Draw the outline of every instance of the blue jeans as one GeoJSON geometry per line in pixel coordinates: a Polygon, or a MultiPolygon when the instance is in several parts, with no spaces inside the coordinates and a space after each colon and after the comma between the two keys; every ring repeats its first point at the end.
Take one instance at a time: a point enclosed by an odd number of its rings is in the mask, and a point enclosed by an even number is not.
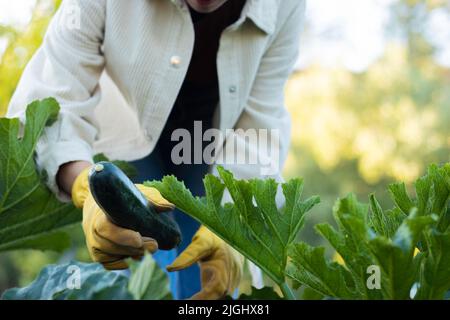
{"type": "MultiPolygon", "coordinates": [[[[205,164],[174,165],[170,158],[172,146],[170,142],[160,142],[152,153],[145,158],[131,163],[138,169],[138,175],[134,180],[135,184],[150,180],[160,180],[166,175],[173,175],[184,182],[187,188],[189,188],[194,196],[204,196],[204,187],[202,182],[204,175],[208,173],[209,166],[205,164]]],[[[182,233],[182,240],[181,244],[178,248],[168,251],[164,251],[160,250],[153,255],[159,266],[165,270],[166,266],[170,265],[174,260],[191,242],[191,240],[200,225],[197,221],[182,212],[178,210],[174,210],[173,217],[179,225],[182,233]]],[[[168,273],[170,281],[171,289],[174,299],[186,299],[201,290],[199,266],[196,264],[181,271],[168,273]]],[[[160,141],[168,141],[165,139],[160,139],[160,141]]]]}

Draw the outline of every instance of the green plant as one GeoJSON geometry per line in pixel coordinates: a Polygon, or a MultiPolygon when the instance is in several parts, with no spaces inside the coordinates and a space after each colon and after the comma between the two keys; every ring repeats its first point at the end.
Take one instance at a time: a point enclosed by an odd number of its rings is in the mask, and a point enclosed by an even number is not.
{"type": "Polygon", "coordinates": [[[408,195],[404,184],[392,184],[389,189],[396,205],[392,210],[383,211],[374,196],[370,196],[370,215],[368,205],[359,203],[353,195],[338,201],[334,209],[334,217],[338,226],[337,230],[327,224],[318,224],[315,229],[332,245],[344,261],[343,265],[325,260],[323,248],[314,248],[304,243],[297,244],[291,249],[292,265],[288,273],[291,278],[313,289],[324,296],[347,299],[443,299],[450,286],[450,236],[449,223],[450,211],[448,204],[450,193],[450,163],[440,168],[434,165],[430,166],[427,174],[415,183],[417,199],[411,199],[408,195]],[[380,269],[380,288],[372,288],[368,283],[368,272],[372,265],[380,269]]]}
{"type": "Polygon", "coordinates": [[[204,180],[206,197],[201,198],[193,197],[183,184],[173,176],[165,177],[161,182],[155,181],[146,184],[156,187],[162,195],[182,210],[204,224],[264,270],[281,288],[286,298],[293,298],[285,279],[286,275],[300,285],[305,285],[321,296],[345,299],[442,299],[450,286],[450,236],[449,227],[450,211],[448,204],[450,193],[450,163],[440,168],[434,165],[429,168],[428,174],[416,182],[417,200],[409,198],[404,184],[394,184],[390,186],[390,191],[396,204],[395,208],[383,212],[374,195],[370,197],[370,215],[369,205],[359,202],[353,194],[337,201],[333,211],[338,230],[327,224],[318,224],[316,229],[336,250],[343,257],[344,265],[325,258],[325,248],[311,246],[305,243],[294,243],[306,212],[319,200],[315,197],[300,202],[303,181],[295,179],[282,185],[286,203],[285,208],[279,212],[274,201],[278,183],[272,180],[236,180],[231,173],[222,168],[218,170],[221,179],[208,174],[204,180]],[[380,284],[373,286],[369,283],[372,270],[380,270],[380,284]],[[230,192],[234,203],[220,205],[225,188],[230,192]],[[415,255],[417,247],[421,252],[415,255]],[[290,263],[286,271],[288,258],[290,263]]]}
{"type": "MultiPolygon", "coordinates": [[[[46,126],[50,125],[57,119],[60,107],[55,99],[50,98],[40,101],[35,101],[26,108],[26,122],[23,126],[19,119],[0,118],[0,251],[20,249],[32,249],[61,251],[69,247],[71,240],[63,228],[81,221],[81,212],[71,204],[60,202],[45,184],[45,173],[41,176],[36,169],[34,158],[36,145],[46,126]]],[[[122,161],[114,161],[126,174],[131,175],[135,174],[135,168],[122,161]]],[[[95,157],[94,161],[103,161],[108,159],[101,154],[95,157]]]]}
{"type": "Polygon", "coordinates": [[[279,285],[286,298],[295,299],[286,282],[285,271],[288,259],[288,249],[295,241],[298,233],[303,223],[305,213],[320,201],[316,196],[302,202],[303,179],[294,179],[281,185],[286,202],[285,208],[279,210],[275,201],[278,185],[273,179],[263,180],[259,179],[245,180],[235,180],[231,172],[219,167],[218,171],[221,178],[211,175],[207,175],[204,180],[206,196],[202,198],[194,197],[184,184],[172,176],[165,177],[161,182],[155,181],[146,183],[146,185],[156,187],[166,199],[173,203],[180,209],[198,220],[256,264],[279,285]],[[221,202],[225,189],[229,191],[234,203],[228,203],[222,206],[221,202]]]}
{"type": "Polygon", "coordinates": [[[26,122],[21,135],[21,127],[19,119],[0,119],[0,243],[0,251],[25,248],[38,249],[48,249],[60,251],[68,246],[70,241],[67,235],[59,230],[64,227],[79,221],[81,217],[80,212],[71,205],[61,203],[44,184],[36,169],[34,161],[34,152],[37,142],[45,127],[57,119],[59,106],[55,99],[47,99],[40,101],[36,101],[29,105],[26,112],[26,122]]]}
{"type": "Polygon", "coordinates": [[[8,290],[3,294],[2,299],[9,300],[134,300],[158,300],[171,298],[168,277],[156,264],[152,257],[148,254],[139,262],[129,259],[130,269],[130,277],[122,272],[112,272],[105,270],[101,264],[94,263],[88,264],[73,261],[62,265],[50,265],[43,269],[35,281],[25,288],[16,288],[8,290]]]}
{"type": "MultiPolygon", "coordinates": [[[[303,224],[306,213],[319,202],[318,196],[302,201],[303,179],[293,179],[281,185],[286,205],[279,210],[275,200],[279,185],[272,179],[237,180],[230,171],[218,167],[219,176],[207,175],[204,180],[206,197],[194,197],[184,184],[171,175],[160,181],[147,182],[146,185],[156,187],[166,199],[205,225],[256,264],[279,285],[285,298],[295,298],[285,279],[290,278],[298,286],[307,286],[307,296],[346,299],[447,299],[450,286],[450,163],[439,167],[431,164],[427,174],[415,182],[415,197],[409,196],[404,183],[392,184],[389,189],[396,207],[384,211],[373,194],[369,198],[369,204],[359,202],[353,194],[337,201],[332,211],[338,229],[326,224],[316,225],[316,231],[325,238],[342,258],[341,264],[326,258],[324,248],[311,246],[303,242],[296,242],[297,235],[303,224]],[[233,202],[221,205],[225,189],[229,192],[233,202]]],[[[33,159],[36,143],[45,127],[56,119],[59,107],[54,99],[33,102],[27,109],[23,134],[18,119],[0,119],[0,220],[0,250],[27,248],[60,250],[67,245],[68,239],[60,229],[79,220],[82,216],[70,205],[60,203],[45,186],[35,167],[33,159]]],[[[139,264],[131,262],[131,280],[120,274],[105,271],[100,265],[73,263],[85,271],[86,290],[77,291],[61,289],[60,284],[68,278],[64,273],[68,266],[50,266],[28,287],[7,292],[4,298],[87,299],[166,299],[166,277],[148,256],[139,264]]],[[[270,289],[254,290],[252,295],[241,298],[277,297],[270,289]]],[[[96,160],[107,160],[99,155],[96,160]]]]}
{"type": "MultiPolygon", "coordinates": [[[[156,263],[150,254],[146,254],[141,261],[127,259],[130,266],[129,271],[106,271],[100,263],[82,263],[75,261],[58,265],[50,265],[44,268],[33,282],[26,287],[9,289],[2,295],[1,299],[6,300],[168,300],[172,299],[169,287],[169,280],[167,275],[156,263]]],[[[282,299],[270,288],[252,289],[251,293],[240,295],[239,300],[258,300],[262,299],[273,300],[282,299]]],[[[233,298],[227,297],[228,301],[233,298]]]]}

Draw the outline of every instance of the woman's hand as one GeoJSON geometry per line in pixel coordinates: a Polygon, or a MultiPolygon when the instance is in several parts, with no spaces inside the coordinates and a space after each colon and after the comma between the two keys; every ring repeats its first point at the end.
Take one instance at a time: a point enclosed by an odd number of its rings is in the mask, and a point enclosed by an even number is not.
{"type": "Polygon", "coordinates": [[[67,194],[71,195],[72,188],[76,178],[80,175],[83,170],[92,166],[92,163],[85,161],[73,161],[75,162],[70,162],[63,165],[59,168],[57,175],[57,182],[60,189],[67,194]]]}
{"type": "Polygon", "coordinates": [[[168,271],[178,271],[187,268],[195,263],[199,263],[201,274],[202,288],[200,292],[194,295],[191,299],[198,300],[212,300],[221,299],[233,293],[238,286],[241,279],[244,257],[205,227],[202,225],[193,238],[191,243],[177,258],[172,265],[167,267],[168,271]]]}
{"type": "MultiPolygon", "coordinates": [[[[88,177],[90,167],[83,170],[75,180],[71,192],[74,205],[79,208],[83,208],[83,220],[82,224],[86,239],[87,247],[91,257],[94,261],[102,263],[106,269],[126,269],[128,266],[124,259],[131,257],[136,259],[141,257],[146,252],[154,253],[159,248],[156,240],[146,237],[142,237],[140,233],[135,231],[119,227],[111,222],[106,215],[97,204],[90,192],[88,177]]],[[[148,200],[154,204],[158,211],[162,211],[173,210],[173,205],[164,200],[156,189],[143,186],[144,185],[137,185],[138,188],[148,200]]]]}

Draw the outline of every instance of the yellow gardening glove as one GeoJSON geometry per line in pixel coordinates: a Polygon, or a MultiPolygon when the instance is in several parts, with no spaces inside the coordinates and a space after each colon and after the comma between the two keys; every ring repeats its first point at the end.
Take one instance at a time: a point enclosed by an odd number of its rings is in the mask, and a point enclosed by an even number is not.
{"type": "MultiPolygon", "coordinates": [[[[106,269],[124,269],[128,267],[124,259],[131,257],[137,259],[143,256],[146,251],[153,253],[158,250],[158,244],[154,239],[146,237],[142,237],[138,232],[122,228],[110,222],[105,214],[96,203],[89,190],[88,176],[90,168],[83,171],[76,179],[72,189],[72,199],[75,206],[83,209],[83,220],[82,224],[86,239],[87,247],[91,257],[94,261],[102,263],[106,269]]],[[[143,186],[144,185],[135,185],[155,207],[160,212],[169,211],[173,210],[174,206],[162,197],[156,189],[143,186]]]]}
{"type": "Polygon", "coordinates": [[[201,275],[202,288],[200,292],[194,295],[191,299],[200,300],[212,300],[224,298],[228,294],[232,294],[239,284],[241,278],[244,259],[240,254],[202,225],[193,238],[191,243],[166,270],[171,271],[178,271],[186,268],[198,262],[200,267],[201,275]]]}

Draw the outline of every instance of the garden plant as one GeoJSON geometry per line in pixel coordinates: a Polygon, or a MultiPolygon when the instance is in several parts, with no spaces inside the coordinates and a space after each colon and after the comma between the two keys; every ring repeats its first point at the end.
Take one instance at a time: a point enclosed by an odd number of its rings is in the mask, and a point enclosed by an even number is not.
{"type": "MultiPolygon", "coordinates": [[[[320,202],[319,197],[301,198],[305,182],[300,178],[295,178],[281,184],[271,179],[238,180],[230,172],[219,166],[218,176],[208,175],[204,177],[205,197],[194,197],[181,181],[172,176],[166,176],[160,181],[149,181],[144,184],[157,188],[166,199],[210,229],[260,268],[280,289],[282,296],[267,288],[253,291],[252,295],[241,296],[242,299],[296,299],[295,289],[302,287],[319,299],[447,299],[450,286],[450,164],[429,165],[427,174],[416,181],[414,195],[410,194],[403,183],[391,184],[388,189],[395,206],[387,210],[381,207],[374,194],[368,196],[367,203],[362,202],[353,194],[337,200],[332,210],[336,227],[326,223],[316,225],[315,229],[334,249],[339,259],[330,258],[324,247],[316,247],[298,240],[298,235],[310,210],[320,202]],[[233,202],[222,204],[223,192],[229,192],[233,202]],[[275,198],[279,192],[284,196],[284,204],[280,209],[275,198]]],[[[38,173],[33,159],[37,142],[45,127],[55,121],[59,111],[59,104],[52,98],[29,104],[22,126],[20,119],[0,119],[0,251],[23,249],[60,250],[68,246],[70,240],[63,228],[81,220],[81,213],[70,204],[61,203],[45,186],[45,173],[38,173]]],[[[168,277],[147,254],[141,261],[129,261],[131,275],[106,271],[101,265],[72,262],[62,265],[50,265],[43,269],[36,280],[27,287],[11,289],[2,294],[4,299],[170,299],[168,277]]],[[[127,172],[131,170],[124,162],[116,164],[127,172]]],[[[107,160],[102,155],[97,160],[107,160]]]]}

